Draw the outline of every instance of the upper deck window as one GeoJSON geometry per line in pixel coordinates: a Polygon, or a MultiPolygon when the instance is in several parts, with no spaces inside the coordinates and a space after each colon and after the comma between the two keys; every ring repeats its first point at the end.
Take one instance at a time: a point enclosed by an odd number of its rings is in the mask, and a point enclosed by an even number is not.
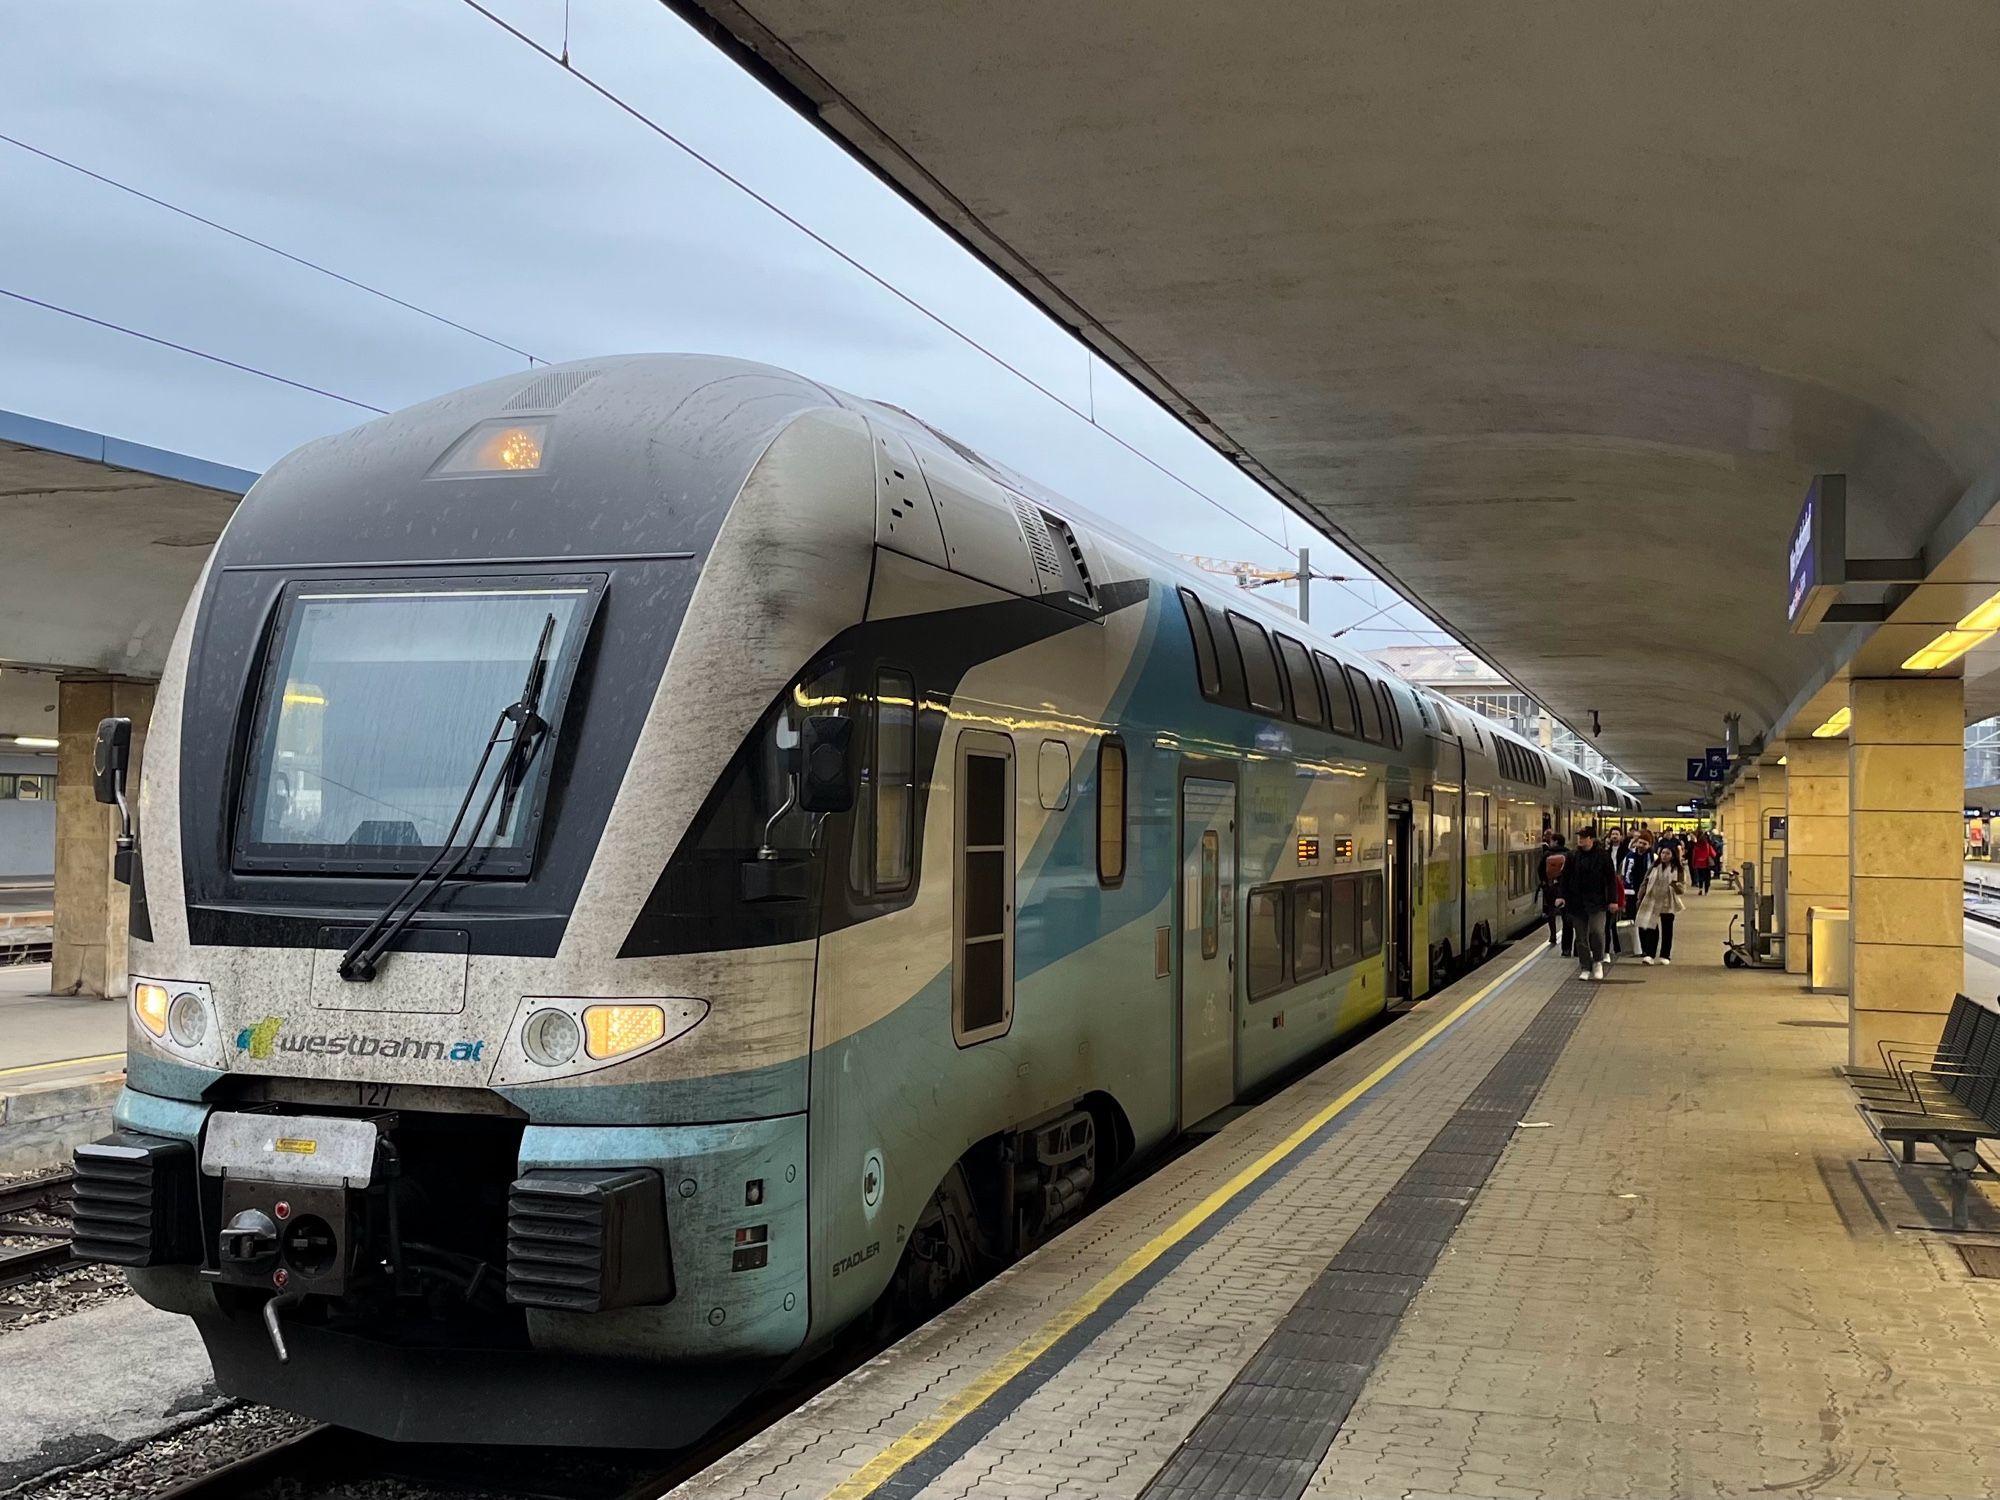
{"type": "Polygon", "coordinates": [[[1229,611],[1228,619],[1242,661],[1250,706],[1256,710],[1282,715],[1286,710],[1277,661],[1268,636],[1262,626],[1234,611],[1229,611]]]}
{"type": "Polygon", "coordinates": [[[295,583],[285,592],[254,723],[236,833],[237,864],[249,869],[391,873],[421,869],[450,841],[477,849],[464,874],[524,874],[531,864],[547,776],[575,663],[603,580],[571,577],[487,583],[295,583]],[[546,727],[522,774],[501,780],[517,725],[500,719],[526,693],[546,727]],[[479,766],[497,722],[503,740],[479,766]]]}

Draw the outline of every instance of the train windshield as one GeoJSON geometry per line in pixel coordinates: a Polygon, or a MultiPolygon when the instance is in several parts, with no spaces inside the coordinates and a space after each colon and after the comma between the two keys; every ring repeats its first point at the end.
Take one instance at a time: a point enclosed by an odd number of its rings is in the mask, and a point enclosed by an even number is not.
{"type": "MultiPolygon", "coordinates": [[[[501,712],[520,699],[539,656],[547,665],[540,692],[540,715],[559,733],[560,712],[597,590],[594,579],[547,586],[495,587],[293,587],[285,599],[252,745],[238,836],[238,862],[250,867],[392,871],[419,866],[445,844],[501,712]]],[[[477,839],[472,873],[521,874],[532,854],[550,755],[547,745],[529,765],[525,786],[499,788],[477,839]]],[[[456,840],[465,841],[507,758],[497,747],[473,792],[456,840]]]]}

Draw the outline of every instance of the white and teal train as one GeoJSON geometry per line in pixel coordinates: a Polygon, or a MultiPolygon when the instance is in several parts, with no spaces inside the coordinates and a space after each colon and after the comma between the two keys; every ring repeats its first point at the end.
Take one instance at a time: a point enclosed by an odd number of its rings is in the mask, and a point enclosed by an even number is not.
{"type": "MultiPolygon", "coordinates": [[[[255,485],[219,542],[176,638],[145,743],[132,872],[131,1057],[114,1136],[78,1152],[78,1246],[199,1324],[226,1389],[388,1436],[490,1442],[680,1444],[761,1384],[870,1314],[920,1315],[1072,1219],[1124,1168],[1537,920],[1541,832],[1637,810],[1601,783],[979,457],[908,414],[771,369],[713,358],[646,356],[537,370],[444,397],[299,449],[255,485]]],[[[106,722],[99,789],[119,796],[125,730],[106,722]]]]}

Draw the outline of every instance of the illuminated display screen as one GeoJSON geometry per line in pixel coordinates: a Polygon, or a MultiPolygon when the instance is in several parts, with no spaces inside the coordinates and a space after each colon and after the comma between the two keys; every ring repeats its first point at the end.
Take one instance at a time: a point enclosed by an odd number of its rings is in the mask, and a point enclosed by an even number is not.
{"type": "Polygon", "coordinates": [[[1302,837],[1297,840],[1298,860],[1301,865],[1315,865],[1319,862],[1320,843],[1318,837],[1302,837]]]}
{"type": "Polygon", "coordinates": [[[1354,856],[1354,842],[1352,838],[1335,838],[1334,843],[1334,857],[1339,860],[1351,860],[1354,856]]]}

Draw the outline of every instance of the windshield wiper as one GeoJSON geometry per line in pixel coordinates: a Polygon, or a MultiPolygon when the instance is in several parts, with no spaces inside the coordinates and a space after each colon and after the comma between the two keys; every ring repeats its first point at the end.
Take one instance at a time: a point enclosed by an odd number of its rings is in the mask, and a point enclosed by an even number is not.
{"type": "Polygon", "coordinates": [[[407,926],[477,851],[479,840],[498,795],[506,789],[502,826],[548,727],[537,711],[548,673],[548,651],[557,620],[552,613],[546,619],[520,697],[499,713],[439,852],[362,931],[341,957],[337,970],[342,980],[371,982],[385,954],[407,926]],[[504,759],[471,826],[461,839],[459,831],[496,750],[505,744],[504,759]],[[505,741],[501,736],[511,723],[514,731],[505,741]]]}

